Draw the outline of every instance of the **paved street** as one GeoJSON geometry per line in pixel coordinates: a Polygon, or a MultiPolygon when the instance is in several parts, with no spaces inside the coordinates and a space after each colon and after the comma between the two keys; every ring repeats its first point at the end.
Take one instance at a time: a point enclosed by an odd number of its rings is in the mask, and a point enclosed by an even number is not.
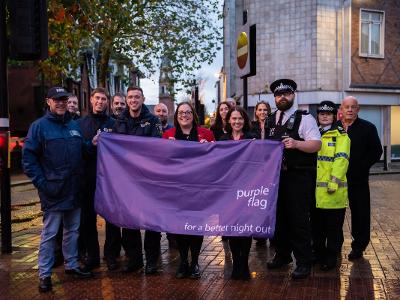
{"type": "MultiPolygon", "coordinates": [[[[265,263],[274,253],[273,248],[252,246],[250,264],[252,279],[247,282],[230,280],[231,262],[225,260],[220,237],[206,238],[200,258],[200,265],[203,271],[202,278],[198,280],[185,279],[181,280],[174,279],[174,273],[179,261],[177,251],[169,248],[164,235],[162,241],[161,273],[153,276],[146,276],[141,272],[127,275],[120,272],[108,272],[104,263],[96,272],[95,278],[88,280],[76,280],[65,275],[62,267],[57,268],[53,276],[53,292],[41,296],[37,290],[37,251],[39,240],[40,226],[33,225],[28,228],[14,233],[13,238],[13,255],[0,255],[0,299],[200,299],[371,299],[400,299],[400,208],[400,174],[376,175],[371,177],[372,211],[372,234],[371,243],[367,250],[363,259],[353,263],[347,260],[347,255],[350,249],[349,213],[346,218],[345,229],[345,240],[340,268],[327,272],[320,271],[318,265],[315,266],[311,277],[304,280],[294,281],[290,279],[289,274],[293,266],[277,271],[268,271],[265,263]]],[[[104,244],[104,220],[98,219],[101,244],[104,244]]],[[[30,196],[34,197],[35,193],[32,189],[30,196]]]]}

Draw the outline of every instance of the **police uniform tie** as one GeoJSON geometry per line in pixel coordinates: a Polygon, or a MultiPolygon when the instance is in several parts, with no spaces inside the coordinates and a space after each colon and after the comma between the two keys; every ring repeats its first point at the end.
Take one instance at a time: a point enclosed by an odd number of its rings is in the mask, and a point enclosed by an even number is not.
{"type": "Polygon", "coordinates": [[[283,116],[284,118],[284,112],[282,111],[280,111],[280,115],[278,121],[276,125],[278,126],[282,126],[283,116]]]}

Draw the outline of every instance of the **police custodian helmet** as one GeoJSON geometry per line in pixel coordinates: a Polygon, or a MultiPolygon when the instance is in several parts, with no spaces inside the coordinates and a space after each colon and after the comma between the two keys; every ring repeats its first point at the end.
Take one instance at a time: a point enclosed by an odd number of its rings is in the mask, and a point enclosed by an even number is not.
{"type": "Polygon", "coordinates": [[[324,112],[329,113],[333,113],[335,116],[337,112],[337,108],[335,104],[331,101],[323,101],[318,105],[317,109],[317,113],[321,113],[324,112]]]}

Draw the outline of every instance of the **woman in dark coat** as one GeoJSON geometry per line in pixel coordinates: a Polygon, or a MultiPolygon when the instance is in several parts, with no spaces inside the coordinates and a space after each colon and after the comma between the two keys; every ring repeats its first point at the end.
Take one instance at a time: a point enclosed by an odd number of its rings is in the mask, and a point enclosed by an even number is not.
{"type": "Polygon", "coordinates": [[[266,121],[271,112],[271,109],[270,104],[264,101],[261,101],[256,104],[254,114],[254,120],[251,124],[252,128],[252,132],[256,137],[258,139],[265,139],[265,131],[266,121]]]}
{"type": "MultiPolygon", "coordinates": [[[[210,142],[215,141],[213,134],[210,130],[198,126],[198,117],[192,105],[188,102],[183,102],[177,105],[174,117],[174,127],[164,132],[163,137],[165,139],[190,141],[203,143],[204,142],[210,142]]],[[[178,269],[176,273],[176,278],[184,278],[189,277],[195,279],[200,278],[201,275],[198,260],[204,236],[176,234],[176,239],[181,261],[178,269]],[[189,248],[191,252],[191,263],[189,266],[188,258],[189,248]]]]}
{"type": "MultiPolygon", "coordinates": [[[[229,237],[229,242],[232,255],[233,267],[231,277],[233,279],[242,279],[246,280],[250,279],[250,273],[248,263],[249,254],[252,241],[252,237],[229,237]]],[[[235,107],[229,111],[226,117],[226,134],[223,135],[220,140],[229,140],[236,141],[246,139],[253,139],[254,135],[250,131],[250,124],[249,119],[244,109],[240,107],[235,107]]]]}
{"type": "Polygon", "coordinates": [[[225,130],[226,116],[228,112],[231,107],[229,103],[227,102],[220,102],[217,107],[215,121],[211,127],[210,128],[210,129],[213,133],[216,140],[217,141],[219,141],[222,135],[223,135],[227,132],[225,130]]]}

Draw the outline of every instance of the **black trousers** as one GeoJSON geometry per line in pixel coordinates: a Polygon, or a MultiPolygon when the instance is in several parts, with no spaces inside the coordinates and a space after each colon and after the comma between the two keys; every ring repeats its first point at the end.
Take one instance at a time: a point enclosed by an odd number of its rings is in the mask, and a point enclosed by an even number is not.
{"type": "Polygon", "coordinates": [[[176,234],[176,239],[180,256],[181,261],[182,263],[186,263],[188,262],[188,258],[189,248],[191,252],[192,265],[198,264],[198,259],[203,241],[203,236],[190,235],[186,235],[176,234]]]}
{"type": "Polygon", "coordinates": [[[277,212],[275,236],[275,247],[277,255],[283,257],[289,257],[292,251],[298,264],[310,264],[312,259],[311,240],[310,215],[310,205],[312,202],[314,190],[313,189],[313,178],[312,173],[305,171],[281,171],[277,208],[277,212]]]}
{"type": "Polygon", "coordinates": [[[315,219],[315,227],[314,248],[318,257],[323,258],[335,258],[341,251],[344,239],[343,234],[343,223],[344,223],[346,208],[336,209],[321,209],[317,208],[314,215],[315,219]]]}
{"type": "Polygon", "coordinates": [[[94,208],[94,196],[95,190],[90,188],[90,191],[87,191],[84,202],[82,208],[81,213],[80,236],[81,236],[80,241],[81,245],[79,247],[83,253],[84,256],[86,256],[86,261],[88,264],[93,263],[100,263],[100,250],[98,238],[97,223],[97,214],[94,208]]]}
{"type": "MultiPolygon", "coordinates": [[[[134,229],[121,228],[112,224],[113,223],[106,222],[106,238],[104,248],[104,255],[106,258],[110,257],[117,258],[120,254],[121,246],[122,246],[127,257],[133,260],[139,264],[143,263],[142,242],[141,234],[140,230],[134,229]]],[[[147,263],[157,263],[160,253],[160,247],[161,233],[147,230],[145,232],[144,246],[147,263]]]]}
{"type": "Polygon", "coordinates": [[[348,188],[349,205],[351,210],[351,232],[353,239],[351,246],[352,246],[352,249],[359,251],[364,251],[368,245],[370,240],[370,196],[369,183],[365,182],[361,183],[353,184],[349,183],[348,188]]]}
{"type": "Polygon", "coordinates": [[[229,237],[229,243],[232,255],[233,267],[233,269],[240,269],[237,271],[242,272],[248,269],[248,260],[251,246],[252,242],[252,238],[250,237],[229,237]]]}

